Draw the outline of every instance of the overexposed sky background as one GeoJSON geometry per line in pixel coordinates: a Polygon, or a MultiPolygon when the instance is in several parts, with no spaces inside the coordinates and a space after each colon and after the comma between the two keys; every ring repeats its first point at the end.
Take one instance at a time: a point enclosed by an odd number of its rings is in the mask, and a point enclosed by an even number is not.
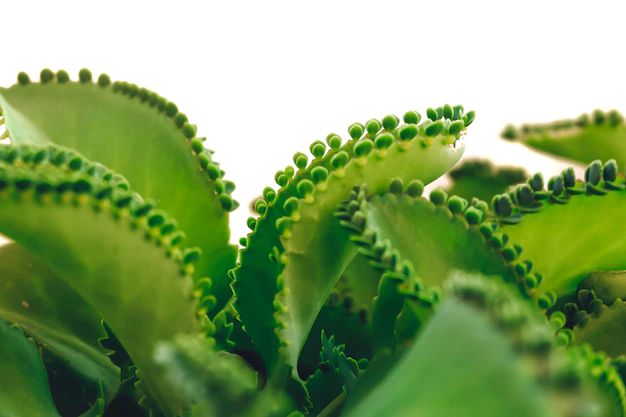
{"type": "Polygon", "coordinates": [[[565,166],[497,138],[505,123],[537,122],[572,117],[597,108],[626,110],[626,87],[624,2],[620,1],[362,1],[142,1],[0,1],[2,24],[0,85],[11,85],[19,71],[26,71],[36,80],[41,68],[67,69],[74,80],[82,66],[148,88],[173,101],[197,126],[230,179],[238,185],[234,195],[243,206],[231,215],[233,243],[246,234],[247,204],[268,185],[274,186],[274,173],[291,163],[294,152],[307,151],[309,144],[333,131],[347,137],[346,128],[352,123],[412,109],[420,111],[446,103],[461,104],[478,112],[468,135],[466,157],[483,156],[504,164],[517,164],[551,177],[565,166]]]}

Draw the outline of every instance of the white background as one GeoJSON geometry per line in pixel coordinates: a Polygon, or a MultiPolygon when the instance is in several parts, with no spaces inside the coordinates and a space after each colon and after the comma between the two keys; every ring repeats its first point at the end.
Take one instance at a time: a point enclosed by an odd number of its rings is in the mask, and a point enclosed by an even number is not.
{"type": "Polygon", "coordinates": [[[624,9],[620,1],[491,1],[313,1],[118,2],[0,1],[1,31],[0,85],[11,85],[19,71],[27,71],[35,80],[43,67],[68,70],[75,80],[81,67],[146,87],[177,103],[208,139],[206,143],[238,188],[234,196],[243,204],[231,217],[233,242],[246,234],[247,203],[273,182],[274,173],[288,165],[294,152],[308,150],[308,145],[334,131],[346,137],[346,127],[354,122],[415,109],[424,113],[426,107],[461,103],[478,113],[468,137],[466,156],[485,156],[501,163],[519,164],[551,176],[564,167],[517,145],[498,140],[498,134],[506,122],[536,122],[571,117],[597,108],[626,110],[624,9]]]}

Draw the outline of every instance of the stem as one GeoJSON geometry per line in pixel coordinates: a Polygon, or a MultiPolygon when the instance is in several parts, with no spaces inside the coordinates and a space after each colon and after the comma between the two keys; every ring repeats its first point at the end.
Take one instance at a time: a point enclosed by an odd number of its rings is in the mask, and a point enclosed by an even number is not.
{"type": "Polygon", "coordinates": [[[343,407],[346,401],[345,393],[342,393],[333,400],[317,417],[336,417],[343,407]]]}

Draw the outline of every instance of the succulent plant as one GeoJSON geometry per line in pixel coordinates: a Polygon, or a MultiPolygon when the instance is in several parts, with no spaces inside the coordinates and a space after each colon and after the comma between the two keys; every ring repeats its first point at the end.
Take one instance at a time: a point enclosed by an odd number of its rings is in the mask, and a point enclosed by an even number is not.
{"type": "MultiPolygon", "coordinates": [[[[235,188],[183,112],[174,104],[146,89],[82,69],[73,81],[65,71],[42,70],[39,83],[20,72],[16,85],[0,89],[0,123],[10,144],[0,145],[0,232],[12,240],[0,248],[0,416],[218,416],[235,417],[360,416],[624,416],[625,410],[626,347],[617,335],[626,325],[626,243],[619,228],[626,201],[626,180],[614,158],[602,163],[595,156],[624,158],[611,140],[597,140],[584,179],[576,179],[571,168],[548,180],[517,169],[499,170],[483,160],[451,170],[462,157],[475,112],[449,105],[385,117],[349,125],[347,141],[333,133],[293,156],[293,164],[275,174],[276,188],[267,187],[253,206],[257,214],[246,221],[251,233],[240,239],[240,249],[230,244],[229,213],[240,206],[231,196],[235,188]],[[451,192],[424,187],[448,172],[457,179],[451,192]]],[[[611,112],[605,117],[612,130],[622,125],[611,112]]],[[[521,137],[516,128],[507,128],[506,137],[521,137]]]]}

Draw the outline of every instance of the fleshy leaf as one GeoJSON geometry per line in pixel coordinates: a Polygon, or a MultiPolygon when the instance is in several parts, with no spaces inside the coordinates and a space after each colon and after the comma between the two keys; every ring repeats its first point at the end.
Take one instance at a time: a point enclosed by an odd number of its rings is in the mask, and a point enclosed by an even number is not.
{"type": "Polygon", "coordinates": [[[353,300],[350,295],[344,296],[333,290],[327,302],[322,308],[314,324],[305,344],[300,357],[298,366],[299,374],[308,376],[318,369],[319,361],[319,353],[322,346],[319,336],[322,332],[333,335],[336,345],[345,345],[345,352],[348,356],[360,359],[364,358],[372,359],[372,337],[369,322],[369,312],[365,309],[361,309],[353,305],[353,300]]]}
{"type": "Polygon", "coordinates": [[[54,417],[58,414],[49,389],[47,375],[36,345],[33,340],[28,340],[17,326],[9,326],[4,320],[0,319],[0,376],[0,415],[4,417],[22,417],[33,416],[54,417]]]}
{"type": "Polygon", "coordinates": [[[357,255],[350,264],[349,267],[345,270],[335,286],[335,290],[339,292],[343,303],[348,297],[348,302],[357,308],[366,310],[367,313],[371,314],[374,300],[378,293],[378,289],[380,278],[380,272],[373,268],[369,263],[368,259],[362,256],[357,255]]]}
{"type": "Polygon", "coordinates": [[[539,174],[532,177],[527,184],[516,187],[507,194],[495,197],[493,203],[499,228],[496,234],[524,250],[524,256],[532,260],[533,268],[542,275],[541,285],[537,287],[537,294],[543,294],[552,299],[575,295],[577,286],[592,272],[598,270],[617,270],[626,269],[626,258],[622,255],[626,249],[626,240],[621,238],[620,220],[626,213],[626,200],[625,181],[623,175],[602,168],[612,165],[610,161],[603,165],[600,161],[596,161],[587,168],[585,181],[574,179],[572,169],[565,170],[561,175],[549,179],[547,191],[539,174]]]}
{"type": "Polygon", "coordinates": [[[354,386],[359,376],[362,374],[369,364],[368,359],[362,359],[358,361],[346,355],[345,350],[345,345],[337,345],[332,335],[329,339],[322,330],[322,346],[320,354],[320,366],[329,367],[341,377],[343,392],[347,395],[354,386]]]}
{"type": "Polygon", "coordinates": [[[64,81],[56,77],[44,83],[17,84],[7,89],[0,89],[0,105],[11,143],[45,145],[53,143],[71,148],[125,176],[142,196],[156,200],[161,208],[177,219],[182,230],[186,231],[189,244],[200,247],[205,256],[196,265],[199,277],[209,277],[214,281],[213,291],[222,307],[230,297],[228,270],[235,265],[236,248],[229,245],[228,211],[238,206],[230,196],[232,183],[225,181],[218,164],[211,159],[212,151],[203,148],[202,139],[196,138],[196,130],[174,104],[145,89],[123,82],[111,82],[104,77],[101,83],[91,82],[91,74],[86,70],[82,70],[90,76],[82,78],[80,82],[64,81]]]}
{"type": "MultiPolygon", "coordinates": [[[[0,317],[0,377],[0,417],[29,417],[33,416],[50,417],[60,417],[53,401],[48,382],[48,377],[36,344],[32,339],[28,339],[17,325],[11,326],[0,317]]],[[[90,410],[85,413],[80,417],[102,417],[104,410],[104,390],[98,383],[97,398],[91,399],[94,403],[90,410]]]]}
{"type": "Polygon", "coordinates": [[[186,260],[189,251],[180,244],[180,234],[168,227],[167,234],[162,235],[161,224],[170,224],[170,220],[163,212],[154,210],[137,195],[125,190],[112,188],[107,182],[79,173],[69,174],[36,167],[5,165],[0,171],[0,232],[11,238],[40,259],[98,311],[114,331],[144,376],[144,382],[150,386],[165,415],[176,415],[183,407],[160,375],[152,356],[153,349],[158,341],[171,339],[175,333],[191,333],[197,328],[196,304],[192,295],[193,285],[186,260]]]}
{"type": "Polygon", "coordinates": [[[253,231],[244,242],[246,247],[241,253],[240,266],[234,271],[235,279],[233,286],[237,299],[234,305],[265,362],[268,373],[282,380],[288,368],[295,369],[301,350],[315,320],[330,291],[356,254],[356,248],[348,240],[349,234],[341,228],[333,215],[338,204],[348,196],[355,185],[367,180],[374,193],[386,188],[389,177],[420,178],[427,184],[442,175],[460,159],[464,149],[462,138],[471,122],[469,118],[452,129],[440,120],[436,122],[428,120],[418,126],[412,112],[410,117],[405,117],[406,124],[399,126],[399,118],[392,115],[385,117],[381,123],[368,122],[367,133],[361,125],[355,124],[348,129],[352,139],[343,145],[339,135],[331,134],[325,139],[331,151],[326,152],[326,144],[318,140],[311,145],[311,152],[315,158],[307,167],[308,159],[301,153],[294,155],[297,172],[291,166],[277,173],[275,178],[280,188],[277,192],[266,188],[263,199],[254,204],[261,216],[248,222],[253,231]]]}
{"type": "Polygon", "coordinates": [[[549,329],[542,317],[532,306],[520,297],[516,289],[486,278],[457,274],[446,287],[447,299],[442,302],[418,339],[394,365],[390,370],[372,364],[359,383],[342,416],[418,415],[439,416],[461,415],[468,416],[521,416],[568,415],[574,411],[587,410],[607,417],[623,412],[623,401],[604,389],[604,379],[599,376],[596,362],[587,360],[588,355],[563,355],[554,348],[549,329]]]}
{"type": "MultiPolygon", "coordinates": [[[[471,205],[455,197],[448,198],[440,189],[433,191],[429,200],[414,192],[415,188],[423,188],[421,182],[413,181],[405,186],[394,181],[387,192],[381,195],[371,195],[365,194],[363,198],[349,201],[343,205],[347,208],[357,202],[350,217],[343,209],[338,213],[339,217],[350,219],[341,221],[342,225],[352,233],[352,240],[361,247],[361,255],[370,260],[370,265],[379,271],[381,280],[373,310],[372,325],[375,346],[378,350],[393,346],[396,335],[395,322],[404,304],[405,296],[403,292],[420,293],[425,309],[437,303],[441,286],[451,271],[457,269],[469,272],[481,272],[488,275],[497,275],[508,281],[521,279],[514,271],[514,264],[503,254],[509,247],[495,247],[481,232],[487,211],[485,202],[476,201],[471,205]]],[[[369,187],[362,187],[360,194],[369,187]]]]}
{"type": "Polygon", "coordinates": [[[612,305],[618,298],[623,300],[626,299],[626,271],[595,271],[591,273],[578,285],[577,292],[584,289],[593,290],[595,296],[602,300],[604,305],[612,305]]]}
{"type": "Polygon", "coordinates": [[[596,312],[592,314],[588,314],[584,321],[579,325],[574,327],[572,342],[578,345],[588,343],[597,351],[603,352],[612,358],[616,358],[622,355],[626,355],[626,341],[623,336],[626,328],[626,303],[619,299],[610,306],[603,306],[596,312]]]}
{"type": "Polygon", "coordinates": [[[98,338],[103,336],[99,315],[90,304],[86,303],[66,282],[59,278],[36,258],[16,243],[0,246],[0,317],[13,324],[19,325],[21,329],[38,342],[45,359],[54,363],[47,365],[56,371],[55,364],[60,360],[62,368],[67,368],[78,377],[78,382],[92,389],[97,389],[99,382],[103,385],[106,399],[113,398],[120,384],[120,371],[106,356],[106,350],[98,345],[98,338]]]}
{"type": "Polygon", "coordinates": [[[506,128],[502,134],[503,139],[518,141],[531,148],[555,156],[565,158],[587,164],[597,159],[606,160],[613,158],[617,160],[620,170],[624,169],[626,165],[626,127],[623,116],[615,110],[604,112],[596,109],[591,115],[583,114],[576,119],[559,120],[551,123],[543,124],[526,124],[518,128],[511,125],[506,128]]]}
{"type": "Polygon", "coordinates": [[[332,369],[328,368],[322,369],[320,368],[306,380],[306,387],[311,396],[312,408],[308,411],[312,415],[317,415],[329,405],[338,396],[343,395],[343,390],[341,377],[332,369]]]}
{"type": "Polygon", "coordinates": [[[156,360],[165,370],[165,377],[188,398],[190,404],[195,404],[198,408],[192,415],[207,416],[276,417],[286,415],[288,403],[282,394],[269,390],[258,393],[257,388],[257,379],[255,373],[240,357],[224,352],[216,352],[214,340],[181,335],[173,341],[159,344],[156,351],[156,360]]]}
{"type": "Polygon", "coordinates": [[[443,303],[415,345],[385,379],[381,381],[368,397],[348,404],[348,410],[343,414],[347,417],[357,416],[361,417],[387,415],[411,415],[408,411],[434,417],[455,415],[474,416],[515,416],[524,417],[545,415],[546,401],[539,388],[533,385],[531,377],[509,347],[506,339],[492,328],[486,318],[482,317],[472,308],[449,301],[443,303]]]}

